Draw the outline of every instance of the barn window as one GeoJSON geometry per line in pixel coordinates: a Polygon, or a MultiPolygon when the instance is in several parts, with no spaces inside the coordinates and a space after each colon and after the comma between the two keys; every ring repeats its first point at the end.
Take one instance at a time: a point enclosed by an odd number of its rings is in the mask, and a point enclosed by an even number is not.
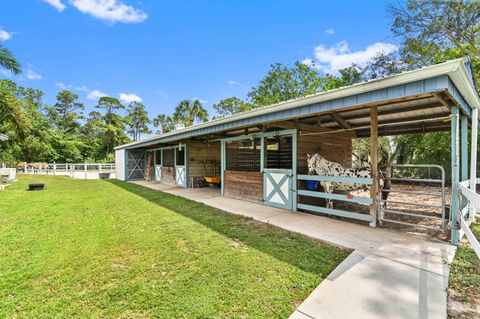
{"type": "Polygon", "coordinates": [[[259,137],[252,139],[226,142],[226,170],[243,171],[252,171],[259,172],[260,168],[261,146],[259,137]]]}
{"type": "Polygon", "coordinates": [[[292,169],[292,136],[275,136],[265,138],[265,168],[284,169],[292,169]]]}
{"type": "Polygon", "coordinates": [[[182,166],[185,165],[185,147],[180,148],[176,148],[175,150],[176,154],[176,163],[174,163],[178,166],[182,166]]]}
{"type": "Polygon", "coordinates": [[[154,152],[155,156],[155,165],[161,165],[161,152],[162,154],[161,150],[157,150],[154,152]]]}
{"type": "Polygon", "coordinates": [[[174,165],[174,150],[172,149],[166,149],[164,150],[163,151],[163,167],[173,167],[174,165]]]}

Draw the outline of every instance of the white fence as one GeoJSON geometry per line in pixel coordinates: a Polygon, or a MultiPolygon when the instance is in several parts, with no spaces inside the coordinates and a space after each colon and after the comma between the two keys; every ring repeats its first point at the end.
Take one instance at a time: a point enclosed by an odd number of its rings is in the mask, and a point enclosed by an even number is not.
{"type": "Polygon", "coordinates": [[[25,163],[24,169],[24,173],[29,174],[58,175],[69,176],[76,179],[99,179],[101,174],[109,174],[108,178],[115,178],[115,163],[30,163],[32,164],[25,163]]]}
{"type": "MultiPolygon", "coordinates": [[[[470,228],[470,225],[473,221],[475,217],[477,210],[480,206],[480,195],[476,193],[475,189],[472,190],[469,184],[471,182],[468,180],[459,183],[459,192],[467,201],[463,201],[460,197],[459,202],[461,206],[465,202],[464,208],[459,209],[459,217],[458,215],[460,229],[459,232],[459,237],[460,239],[465,235],[479,258],[480,258],[480,244],[478,239],[474,235],[470,228]]],[[[476,184],[480,184],[480,179],[476,179],[476,184]]]]}

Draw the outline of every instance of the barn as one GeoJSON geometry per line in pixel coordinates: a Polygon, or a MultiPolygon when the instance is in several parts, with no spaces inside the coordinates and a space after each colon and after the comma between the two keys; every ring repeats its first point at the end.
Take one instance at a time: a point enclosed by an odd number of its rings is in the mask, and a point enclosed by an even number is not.
{"type": "Polygon", "coordinates": [[[395,221],[384,216],[390,212],[382,207],[382,192],[389,191],[380,189],[378,165],[378,137],[444,131],[451,131],[452,179],[446,182],[444,168],[432,165],[424,168],[440,170],[436,177],[412,178],[428,184],[439,182],[442,192],[442,209],[439,218],[442,230],[451,229],[451,242],[458,243],[460,216],[467,215],[469,208],[461,204],[458,195],[461,181],[475,188],[477,143],[478,109],[480,105],[469,59],[457,59],[435,65],[296,99],[214,120],[139,141],[115,147],[116,177],[124,181],[146,179],[156,183],[165,183],[187,188],[218,185],[218,192],[223,195],[294,211],[299,210],[340,217],[366,223],[374,227],[381,221],[395,221]],[[307,154],[320,154],[324,159],[348,167],[352,167],[352,139],[370,137],[371,177],[308,174],[307,154]],[[349,192],[326,192],[317,184],[326,182],[365,185],[370,191],[365,195],[353,195],[349,192]],[[336,205],[342,202],[367,207],[366,213],[349,206],[336,205]],[[445,203],[448,196],[450,215],[445,217],[445,203]],[[451,185],[451,194],[447,196],[444,191],[446,183],[451,185]],[[332,200],[336,203],[331,207],[325,206],[325,200],[332,200]]]}

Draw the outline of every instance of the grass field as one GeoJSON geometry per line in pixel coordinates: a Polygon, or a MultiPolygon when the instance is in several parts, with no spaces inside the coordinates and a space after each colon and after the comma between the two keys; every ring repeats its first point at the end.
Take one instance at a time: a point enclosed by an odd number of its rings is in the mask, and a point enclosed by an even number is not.
{"type": "MultiPolygon", "coordinates": [[[[473,249],[467,242],[460,244],[456,252],[455,257],[451,265],[449,281],[449,293],[451,298],[464,304],[466,306],[459,309],[458,314],[450,314],[450,318],[480,318],[480,310],[478,305],[480,305],[480,260],[473,249]]],[[[480,238],[480,223],[474,224],[470,226],[476,238],[480,238]]]]}
{"type": "Polygon", "coordinates": [[[0,318],[150,318],[285,318],[350,252],[344,250],[241,217],[225,213],[210,207],[178,197],[119,181],[72,180],[66,177],[20,176],[19,180],[0,194],[0,318]],[[25,190],[30,182],[46,182],[45,191],[29,192],[25,190]]]}

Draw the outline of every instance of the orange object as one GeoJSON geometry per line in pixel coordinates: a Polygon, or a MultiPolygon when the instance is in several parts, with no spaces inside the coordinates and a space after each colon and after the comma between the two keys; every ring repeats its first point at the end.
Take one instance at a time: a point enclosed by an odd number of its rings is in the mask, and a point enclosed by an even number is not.
{"type": "Polygon", "coordinates": [[[207,183],[218,184],[220,183],[220,176],[211,176],[207,177],[206,175],[205,179],[207,183]]]}

